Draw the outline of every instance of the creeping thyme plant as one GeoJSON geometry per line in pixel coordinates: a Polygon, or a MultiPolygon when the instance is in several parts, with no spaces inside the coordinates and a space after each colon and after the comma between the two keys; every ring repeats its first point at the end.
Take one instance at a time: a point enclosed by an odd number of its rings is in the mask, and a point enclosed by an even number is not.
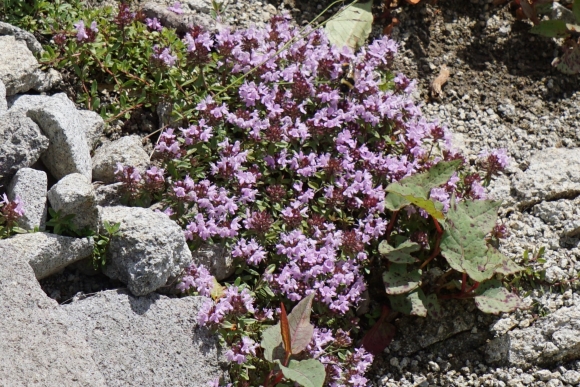
{"type": "Polygon", "coordinates": [[[21,199],[17,196],[11,201],[5,193],[0,198],[0,239],[6,238],[16,232],[20,231],[20,228],[16,225],[19,218],[21,218],[24,214],[24,205],[21,199]]]}
{"type": "MultiPolygon", "coordinates": [[[[502,278],[522,269],[495,249],[506,230],[495,222],[499,203],[486,199],[484,186],[509,163],[504,150],[492,150],[480,154],[479,172],[472,169],[452,146],[447,127],[425,120],[411,96],[416,82],[390,71],[398,44],[386,37],[377,38],[355,51],[331,44],[324,29],[296,28],[283,16],[275,16],[266,27],[241,30],[223,29],[213,34],[195,25],[183,36],[121,3],[117,10],[79,11],[77,20],[53,20],[54,43],[44,56],[47,64],[75,69],[81,82],[80,101],[109,119],[128,115],[136,107],[155,107],[158,102],[170,103],[179,124],[162,130],[155,147],[154,165],[143,174],[132,166],[118,165],[117,175],[129,204],[149,206],[152,202],[183,227],[191,251],[208,244],[225,244],[237,264],[235,274],[219,282],[203,265],[190,266],[177,286],[182,293],[206,296],[198,321],[220,333],[234,386],[289,386],[292,381],[307,386],[367,386],[366,374],[375,354],[383,350],[392,336],[386,323],[389,313],[439,316],[439,298],[473,298],[482,311],[496,313],[522,306],[520,300],[502,286],[502,278]],[[118,106],[99,104],[99,82],[112,84],[120,102],[118,106]],[[343,89],[341,81],[351,67],[356,80],[353,88],[343,89]],[[370,297],[372,310],[366,315],[357,315],[357,308],[370,297]],[[286,317],[285,308],[293,308],[303,317],[286,317]]],[[[170,10],[177,13],[182,11],[175,3],[170,10]]]]}

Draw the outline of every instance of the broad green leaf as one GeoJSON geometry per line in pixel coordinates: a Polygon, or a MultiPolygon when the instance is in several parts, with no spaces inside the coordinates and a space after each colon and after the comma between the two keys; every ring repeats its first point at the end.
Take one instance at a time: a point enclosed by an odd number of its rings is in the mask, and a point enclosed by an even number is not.
{"type": "Polygon", "coordinates": [[[499,284],[493,283],[498,287],[490,287],[483,291],[480,295],[475,297],[476,306],[485,313],[498,314],[504,312],[511,312],[517,309],[522,308],[525,306],[520,297],[515,294],[510,292],[499,284]]]}
{"type": "Polygon", "coordinates": [[[558,37],[563,37],[568,34],[568,30],[565,22],[561,20],[544,20],[537,25],[531,28],[530,31],[532,33],[547,37],[553,38],[558,37]]]}
{"type": "Polygon", "coordinates": [[[524,268],[516,263],[511,259],[504,255],[496,249],[490,246],[488,250],[488,257],[492,260],[497,261],[498,263],[497,267],[494,269],[495,273],[499,273],[505,275],[509,275],[514,274],[520,271],[524,270],[524,268]],[[490,258],[493,256],[497,256],[497,258],[490,258]]]}
{"type": "Polygon", "coordinates": [[[564,53],[561,57],[556,59],[553,64],[558,70],[565,74],[573,75],[580,74],[580,45],[575,43],[572,48],[564,47],[564,53]]]}
{"type": "Polygon", "coordinates": [[[409,254],[417,251],[421,248],[416,242],[406,241],[402,243],[396,248],[389,245],[387,241],[382,241],[378,247],[379,253],[383,255],[383,257],[394,263],[413,263],[418,260],[414,257],[409,254]]]}
{"type": "Polygon", "coordinates": [[[484,238],[494,227],[497,217],[497,210],[502,203],[498,201],[464,201],[457,203],[453,196],[447,216],[446,229],[443,235],[440,246],[442,254],[454,270],[467,273],[473,280],[480,282],[490,278],[499,264],[497,256],[493,254],[488,257],[488,247],[484,238]]]}
{"type": "MultiPolygon", "coordinates": [[[[299,302],[288,316],[291,340],[292,353],[297,354],[304,350],[312,338],[314,327],[310,322],[310,317],[312,302],[315,293],[312,293],[299,302]]],[[[261,344],[265,351],[264,356],[266,360],[273,361],[277,359],[283,359],[285,354],[284,347],[282,341],[281,328],[281,324],[279,323],[270,327],[264,331],[261,344]]]]}
{"type": "Polygon", "coordinates": [[[430,215],[439,220],[445,219],[442,210],[442,204],[428,199],[429,194],[432,188],[436,188],[447,182],[458,168],[461,163],[460,159],[448,162],[441,162],[429,169],[428,171],[410,176],[387,186],[386,191],[389,192],[386,199],[386,206],[390,211],[398,210],[411,203],[427,211],[430,215]]]}
{"type": "Polygon", "coordinates": [[[328,21],[325,27],[325,31],[331,43],[342,49],[345,45],[355,51],[364,44],[372,29],[373,17],[371,10],[373,1],[372,0],[365,3],[358,3],[350,5],[343,9],[328,21]]]}
{"type": "Polygon", "coordinates": [[[264,350],[264,358],[270,362],[274,362],[275,360],[284,359],[285,357],[285,351],[283,346],[280,325],[279,323],[275,325],[268,328],[263,332],[262,337],[261,345],[264,350]]]}
{"type": "Polygon", "coordinates": [[[426,298],[423,292],[420,288],[410,293],[401,295],[388,296],[392,307],[395,310],[408,315],[412,315],[424,317],[426,316],[428,311],[424,304],[423,300],[420,298],[426,298]]]}
{"type": "Polygon", "coordinates": [[[414,270],[410,272],[407,272],[407,265],[401,264],[392,264],[387,271],[383,272],[383,280],[386,292],[389,295],[398,295],[408,293],[418,288],[421,283],[421,270],[414,270]]]}
{"type": "Polygon", "coordinates": [[[326,376],[324,365],[319,360],[314,359],[301,360],[303,361],[290,360],[288,367],[286,367],[279,363],[278,365],[282,371],[285,378],[295,382],[304,387],[322,387],[324,383],[326,376]]]}
{"type": "Polygon", "coordinates": [[[314,293],[311,293],[297,304],[289,315],[288,318],[291,337],[291,346],[293,354],[297,354],[304,350],[311,340],[313,333],[314,327],[310,322],[310,317],[314,293]]]}
{"type": "Polygon", "coordinates": [[[436,319],[442,318],[441,308],[437,298],[436,294],[431,294],[427,297],[423,292],[419,292],[419,296],[427,310],[429,315],[436,319]]]}

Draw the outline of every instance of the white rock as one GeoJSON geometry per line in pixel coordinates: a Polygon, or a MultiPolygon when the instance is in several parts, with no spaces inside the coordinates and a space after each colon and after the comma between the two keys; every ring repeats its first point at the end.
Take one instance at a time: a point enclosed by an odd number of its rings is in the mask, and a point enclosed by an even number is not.
{"type": "Polygon", "coordinates": [[[42,161],[54,177],[58,179],[72,173],[81,173],[90,180],[92,175],[90,152],[85,131],[82,125],[84,121],[73,102],[68,99],[65,94],[61,93],[43,100],[40,104],[30,107],[27,111],[27,115],[37,123],[50,141],[49,149],[42,155],[42,161]]]}
{"type": "Polygon", "coordinates": [[[109,263],[104,267],[104,273],[112,279],[118,279],[127,285],[130,291],[135,295],[146,295],[165,285],[169,279],[180,274],[182,270],[190,265],[192,257],[184,236],[183,231],[176,223],[163,213],[156,212],[143,208],[116,207],[101,207],[101,219],[102,225],[106,220],[111,224],[120,223],[120,235],[112,238],[109,246],[107,258],[109,263]]]}
{"type": "Polygon", "coordinates": [[[12,35],[16,40],[24,41],[30,51],[35,54],[40,54],[44,51],[41,44],[37,40],[32,33],[28,32],[17,27],[4,22],[0,22],[0,35],[12,35]]]}
{"type": "Polygon", "coordinates": [[[16,173],[7,189],[8,195],[12,201],[18,196],[24,205],[24,215],[18,219],[17,223],[19,227],[29,230],[36,227],[44,231],[47,213],[46,197],[48,180],[45,172],[29,168],[22,168],[16,173]]]}
{"type": "Polygon", "coordinates": [[[206,386],[224,375],[220,364],[223,360],[217,339],[207,328],[199,327],[196,322],[199,309],[204,299],[200,297],[170,298],[154,294],[144,297],[134,297],[125,290],[110,290],[63,306],[72,329],[85,337],[92,351],[92,356],[100,368],[108,387],[135,386],[144,387],[175,386],[206,386]]]}
{"type": "Polygon", "coordinates": [[[62,179],[49,190],[47,196],[52,208],[56,211],[61,211],[63,215],[75,214],[74,218],[70,221],[76,228],[80,230],[86,227],[96,232],[99,227],[99,216],[95,198],[95,191],[89,180],[81,174],[76,173],[68,175],[62,179]]]}
{"type": "Polygon", "coordinates": [[[92,160],[93,169],[92,174],[94,179],[108,184],[115,182],[115,171],[117,168],[117,163],[136,167],[141,173],[145,173],[146,167],[150,164],[149,155],[145,151],[141,145],[141,141],[140,137],[136,135],[122,137],[118,140],[106,143],[96,150],[92,160]]]}
{"type": "Polygon", "coordinates": [[[192,252],[193,261],[197,264],[203,264],[218,281],[227,278],[235,272],[236,266],[230,251],[223,246],[206,244],[201,246],[198,250],[192,252]]]}
{"type": "Polygon", "coordinates": [[[8,106],[6,96],[6,88],[3,82],[0,79],[0,115],[1,115],[7,112],[8,108],[8,106]]]}

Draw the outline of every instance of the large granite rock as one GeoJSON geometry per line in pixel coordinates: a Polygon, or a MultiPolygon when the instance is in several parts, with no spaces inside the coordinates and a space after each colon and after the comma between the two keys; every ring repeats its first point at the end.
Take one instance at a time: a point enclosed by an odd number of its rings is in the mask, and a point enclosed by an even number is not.
{"type": "Polygon", "coordinates": [[[125,290],[111,290],[62,306],[68,315],[68,324],[86,339],[92,351],[92,356],[105,378],[108,387],[138,386],[143,387],[204,386],[217,379],[223,374],[221,359],[216,338],[210,331],[197,325],[197,313],[203,301],[201,297],[188,297],[177,299],[172,299],[155,294],[144,297],[134,297],[125,290]]]}
{"type": "Polygon", "coordinates": [[[236,271],[236,266],[230,250],[224,246],[218,245],[204,244],[197,249],[196,251],[192,252],[193,261],[197,264],[201,264],[208,269],[213,276],[219,281],[220,281],[232,275],[236,271]]]}
{"type": "Polygon", "coordinates": [[[192,257],[181,228],[165,214],[147,209],[117,206],[101,208],[101,219],[102,225],[106,220],[111,224],[120,223],[120,235],[115,237],[111,238],[107,256],[108,262],[104,269],[104,273],[112,279],[118,279],[127,285],[130,291],[135,295],[146,295],[165,285],[169,279],[178,275],[191,263],[192,257]]]}
{"type": "MultiPolygon", "coordinates": [[[[79,119],[79,128],[81,132],[84,132],[89,150],[93,150],[103,134],[104,128],[104,121],[98,113],[88,110],[81,110],[75,109],[79,119]]],[[[54,100],[58,103],[66,104],[67,109],[72,109],[67,96],[63,93],[58,93],[52,96],[40,95],[33,95],[19,94],[8,98],[8,107],[11,109],[19,109],[27,112],[32,109],[37,108],[46,103],[50,103],[54,100]]],[[[74,116],[76,113],[70,113],[74,116]]]]}
{"type": "Polygon", "coordinates": [[[38,62],[24,40],[20,40],[11,35],[0,36],[0,78],[6,86],[7,95],[9,96],[34,89],[38,91],[47,91],[54,85],[61,81],[60,75],[55,69],[46,73],[40,70],[38,62]]]}
{"type": "Polygon", "coordinates": [[[513,180],[512,187],[519,200],[519,208],[528,208],[542,201],[550,201],[562,198],[568,198],[580,195],[580,148],[550,148],[539,151],[530,159],[529,168],[524,172],[518,172],[513,180]]]}
{"type": "Polygon", "coordinates": [[[6,88],[3,82],[0,79],[0,115],[2,115],[7,112],[8,108],[8,106],[6,96],[6,88]]]}
{"type": "Polygon", "coordinates": [[[535,322],[532,326],[522,329],[515,329],[491,341],[487,346],[486,351],[487,361],[491,363],[506,363],[512,366],[524,369],[539,365],[543,366],[580,359],[580,304],[570,307],[564,307],[535,322]]]}
{"type": "Polygon", "coordinates": [[[218,31],[223,25],[215,21],[208,15],[198,13],[193,9],[189,9],[189,7],[185,7],[181,8],[185,11],[181,14],[177,14],[169,10],[167,4],[172,4],[175,2],[159,2],[152,1],[144,3],[142,9],[147,18],[156,18],[160,20],[163,26],[176,29],[180,33],[186,33],[191,28],[189,27],[198,25],[209,31],[218,31]]]}
{"type": "Polygon", "coordinates": [[[71,214],[76,214],[70,222],[79,230],[86,228],[95,231],[99,230],[99,215],[95,197],[95,191],[90,181],[84,176],[78,173],[74,173],[66,176],[62,179],[49,190],[47,196],[52,208],[56,211],[61,211],[63,216],[71,214]]]}
{"type": "Polygon", "coordinates": [[[74,238],[48,233],[36,232],[38,233],[19,234],[3,241],[3,243],[12,247],[18,252],[19,257],[29,263],[32,268],[37,279],[43,279],[63,269],[69,265],[92,255],[94,243],[93,238],[74,238]]]}
{"type": "Polygon", "coordinates": [[[7,240],[0,240],[0,319],[0,384],[6,386],[81,387],[108,387],[94,360],[92,350],[79,332],[71,328],[65,312],[59,308],[56,302],[47,297],[36,280],[33,270],[24,259],[20,258],[20,252],[6,243],[7,240]]]}
{"type": "Polygon", "coordinates": [[[42,133],[37,125],[21,111],[10,111],[3,115],[0,121],[0,177],[0,184],[7,184],[12,176],[20,169],[25,167],[29,167],[37,161],[42,153],[48,149],[49,141],[42,133]]]}
{"type": "MultiPolygon", "coordinates": [[[[38,103],[26,108],[28,117],[35,121],[50,141],[49,149],[41,156],[44,164],[56,179],[60,179],[68,174],[81,173],[91,181],[92,175],[92,170],[90,152],[86,135],[86,131],[83,127],[83,118],[78,112],[74,103],[67,98],[65,94],[61,93],[48,98],[37,99],[38,103]]],[[[19,106],[27,105],[26,98],[19,104],[20,98],[12,105],[11,110],[19,106]]]]}
{"type": "Polygon", "coordinates": [[[4,22],[0,22],[0,35],[9,35],[13,36],[16,40],[23,41],[26,45],[29,50],[34,54],[41,54],[43,51],[42,45],[36,39],[33,34],[18,27],[9,24],[4,22]]]}
{"type": "Polygon", "coordinates": [[[29,230],[36,228],[44,231],[47,213],[46,197],[48,180],[45,172],[29,168],[22,168],[16,173],[7,189],[8,195],[12,201],[18,196],[24,205],[24,215],[17,220],[17,225],[22,228],[29,230]]]}
{"type": "Polygon", "coordinates": [[[146,168],[150,163],[149,156],[141,145],[141,138],[136,135],[122,137],[115,141],[110,142],[103,145],[97,149],[92,159],[93,168],[92,173],[94,179],[103,182],[107,184],[115,182],[115,171],[117,168],[117,163],[124,165],[134,166],[144,174],[146,168]]]}

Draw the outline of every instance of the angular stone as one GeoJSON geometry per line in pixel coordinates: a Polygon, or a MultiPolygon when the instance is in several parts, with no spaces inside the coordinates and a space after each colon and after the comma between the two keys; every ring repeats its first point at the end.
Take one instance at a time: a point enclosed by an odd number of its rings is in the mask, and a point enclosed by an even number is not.
{"type": "Polygon", "coordinates": [[[46,200],[48,179],[45,172],[29,168],[22,168],[16,173],[7,189],[8,195],[11,200],[17,197],[22,201],[24,208],[24,215],[18,219],[17,224],[19,227],[30,230],[38,226],[39,230],[45,230],[45,225],[47,213],[47,205],[46,200]]]}
{"type": "Polygon", "coordinates": [[[9,24],[4,22],[0,22],[0,35],[11,35],[17,40],[24,41],[27,47],[32,53],[36,54],[40,54],[44,51],[41,44],[37,40],[32,33],[26,31],[18,27],[9,24]]]}
{"type": "Polygon", "coordinates": [[[42,153],[48,149],[49,141],[42,133],[40,129],[30,118],[26,117],[24,113],[19,111],[10,111],[3,115],[0,121],[0,177],[0,184],[7,184],[12,176],[21,168],[29,167],[37,161],[42,153]]]}
{"type": "Polygon", "coordinates": [[[114,206],[118,206],[122,205],[121,198],[122,200],[122,194],[123,182],[106,185],[99,185],[95,190],[96,197],[96,201],[97,205],[103,207],[114,206]]]}
{"type": "MultiPolygon", "coordinates": [[[[85,134],[89,150],[93,149],[100,139],[103,133],[104,127],[104,122],[98,113],[88,110],[77,110],[77,112],[80,117],[80,128],[85,134]]],[[[63,93],[58,93],[52,96],[40,95],[32,95],[20,94],[8,98],[8,107],[11,109],[20,109],[26,111],[36,108],[55,99],[67,105],[68,97],[63,93]]]]}
{"type": "Polygon", "coordinates": [[[56,211],[61,211],[62,215],[75,214],[71,221],[74,226],[80,230],[86,227],[94,231],[99,230],[99,216],[95,198],[95,191],[89,180],[81,174],[75,173],[67,176],[62,179],[49,190],[47,196],[52,208],[56,211]]]}
{"type": "Polygon", "coordinates": [[[512,183],[512,187],[516,194],[520,202],[519,204],[520,208],[527,208],[542,201],[548,201],[573,197],[580,195],[580,148],[548,148],[540,151],[531,157],[529,167],[525,172],[518,172],[515,177],[512,183]]]}
{"type": "Polygon", "coordinates": [[[93,250],[94,242],[92,238],[73,238],[49,233],[37,232],[38,233],[18,234],[6,240],[5,243],[16,249],[22,258],[26,260],[34,270],[35,275],[38,280],[45,278],[63,269],[70,264],[91,256],[93,250]]]}
{"type": "MultiPolygon", "coordinates": [[[[68,99],[63,92],[47,99],[43,99],[42,103],[28,108],[27,115],[35,121],[50,140],[50,145],[48,149],[42,156],[42,161],[54,177],[58,179],[72,173],[81,173],[91,181],[92,173],[90,153],[82,118],[73,102],[68,99]]],[[[19,106],[15,103],[10,110],[14,109],[14,105],[19,106]]]]}
{"type": "Polygon", "coordinates": [[[534,366],[545,366],[580,359],[580,304],[570,307],[564,307],[535,322],[532,326],[522,329],[515,329],[500,337],[493,340],[487,345],[486,354],[487,361],[494,363],[506,363],[512,366],[527,369],[534,366]]]}
{"type": "Polygon", "coordinates": [[[184,12],[181,14],[177,14],[167,9],[167,5],[151,1],[144,3],[142,9],[147,18],[156,18],[160,20],[163,26],[176,29],[178,33],[184,33],[188,32],[190,27],[198,25],[206,30],[214,32],[224,27],[222,24],[215,21],[208,15],[198,14],[183,7],[184,12]]]}
{"type": "Polygon", "coordinates": [[[234,265],[234,261],[230,251],[225,246],[205,244],[192,253],[193,261],[195,263],[204,265],[218,281],[222,280],[230,276],[235,272],[236,266],[234,265]]]}
{"type": "Polygon", "coordinates": [[[71,328],[66,313],[58,307],[57,303],[46,296],[36,279],[33,270],[25,260],[21,258],[18,250],[8,245],[6,240],[0,240],[0,330],[0,380],[4,386],[25,386],[34,385],[50,387],[61,387],[65,386],[78,387],[107,387],[104,377],[94,361],[92,351],[82,335],[71,328]]]}
{"type": "Polygon", "coordinates": [[[6,88],[3,82],[0,79],[0,115],[1,115],[7,112],[8,108],[8,106],[6,96],[6,88]]]}
{"type": "Polygon", "coordinates": [[[106,143],[97,149],[92,159],[93,168],[92,173],[93,179],[107,183],[111,183],[115,182],[115,172],[118,163],[135,167],[143,173],[145,172],[146,168],[150,163],[149,156],[142,147],[140,137],[136,135],[122,137],[118,140],[106,143]]]}
{"type": "Polygon", "coordinates": [[[109,246],[107,258],[109,263],[104,267],[104,273],[112,279],[117,279],[127,284],[130,291],[135,295],[146,295],[165,285],[169,279],[179,275],[183,269],[189,266],[192,260],[191,253],[186,243],[183,231],[176,223],[163,213],[156,212],[143,208],[116,207],[101,207],[101,226],[106,220],[111,224],[120,223],[120,235],[112,238],[109,246]]]}
{"type": "Polygon", "coordinates": [[[88,110],[77,110],[81,117],[82,127],[85,132],[85,137],[86,135],[88,145],[90,150],[93,150],[100,140],[100,139],[103,134],[105,124],[103,120],[99,114],[95,112],[88,110]]]}
{"type": "Polygon", "coordinates": [[[223,365],[216,337],[207,329],[197,326],[197,314],[203,302],[201,297],[170,298],[154,294],[144,297],[134,297],[125,290],[111,290],[100,292],[94,296],[61,306],[67,314],[70,326],[85,337],[92,350],[93,358],[98,365],[106,381],[107,387],[122,386],[156,387],[161,386],[206,386],[223,375],[223,365]]]}
{"type": "Polygon", "coordinates": [[[38,82],[39,65],[36,59],[32,53],[27,47],[26,43],[8,35],[9,36],[0,36],[0,79],[5,84],[8,96],[28,91],[34,87],[38,82]]]}

